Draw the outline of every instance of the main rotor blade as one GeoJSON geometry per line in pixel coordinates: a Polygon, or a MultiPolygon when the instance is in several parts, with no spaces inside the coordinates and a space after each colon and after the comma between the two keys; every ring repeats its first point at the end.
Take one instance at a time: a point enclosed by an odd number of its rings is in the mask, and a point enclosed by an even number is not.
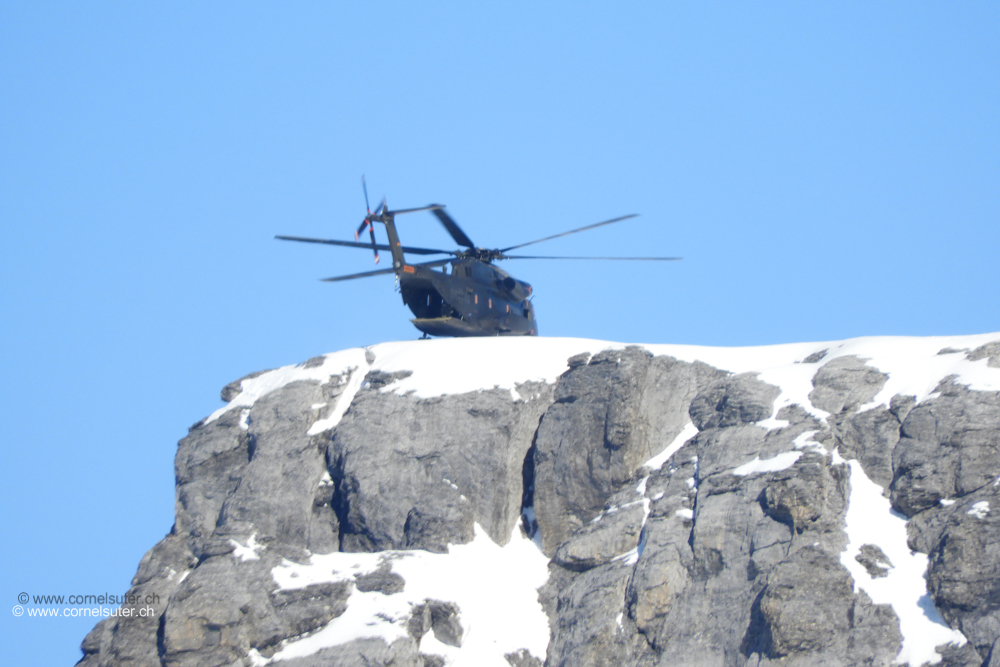
{"type": "Polygon", "coordinates": [[[370,208],[369,201],[366,184],[365,176],[363,174],[361,178],[361,183],[363,188],[366,205],[366,210],[369,215],[371,213],[370,208]]]}
{"type": "MultiPolygon", "coordinates": [[[[324,282],[333,282],[350,280],[354,279],[394,273],[394,268],[384,269],[347,275],[320,279],[324,282]]],[[[431,267],[442,266],[451,262],[453,260],[448,259],[444,260],[438,260],[416,264],[413,266],[431,267]]]]}
{"type": "Polygon", "coordinates": [[[604,221],[543,238],[502,249],[501,252],[504,252],[549,240],[610,224],[639,216],[636,214],[630,214],[624,216],[604,221]]]}
{"type": "Polygon", "coordinates": [[[470,248],[476,247],[471,240],[450,216],[444,210],[443,205],[439,208],[433,209],[433,213],[439,220],[456,242],[460,245],[470,248]]]}
{"type": "Polygon", "coordinates": [[[443,205],[433,204],[421,207],[388,211],[384,211],[386,215],[396,215],[429,210],[436,210],[443,207],[443,205]]]}
{"type": "Polygon", "coordinates": [[[359,273],[349,275],[320,279],[324,282],[330,282],[343,281],[360,278],[368,277],[385,274],[391,274],[396,270],[392,268],[384,269],[359,273]]]}
{"type": "MultiPolygon", "coordinates": [[[[374,250],[391,250],[390,246],[381,244],[365,243],[335,240],[330,240],[300,237],[286,236],[275,236],[276,239],[303,242],[325,244],[374,250]]],[[[406,253],[427,255],[434,254],[442,254],[457,255],[456,251],[401,246],[402,250],[406,253]]]]}
{"type": "Polygon", "coordinates": [[[684,258],[679,257],[604,257],[582,256],[578,257],[572,256],[520,256],[504,255],[498,259],[545,259],[568,260],[616,260],[649,261],[676,261],[684,258]]]}

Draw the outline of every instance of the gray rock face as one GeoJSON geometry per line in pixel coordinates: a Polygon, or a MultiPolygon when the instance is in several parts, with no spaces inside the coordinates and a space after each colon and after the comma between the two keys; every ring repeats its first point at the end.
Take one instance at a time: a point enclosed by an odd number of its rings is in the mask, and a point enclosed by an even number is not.
{"type": "Polygon", "coordinates": [[[1000,513],[1000,401],[1000,393],[971,392],[964,387],[948,382],[938,387],[938,395],[911,410],[902,426],[902,436],[893,454],[896,470],[891,489],[894,506],[912,517],[909,528],[911,546],[930,555],[928,585],[936,604],[949,623],[963,632],[981,657],[989,656],[1000,630],[1000,513]]]}
{"type": "Polygon", "coordinates": [[[928,571],[928,585],[936,604],[950,624],[962,631],[982,656],[989,655],[993,644],[1000,633],[1000,516],[995,509],[1000,509],[1000,489],[990,483],[950,507],[934,511],[944,515],[938,538],[930,551],[930,565],[928,571]]]}
{"type": "MultiPolygon", "coordinates": [[[[927,600],[969,643],[938,647],[943,666],[1000,664],[1000,393],[973,391],[949,379],[919,405],[911,395],[859,412],[882,390],[888,377],[856,356],[833,357],[824,349],[799,362],[814,367],[810,403],[830,415],[824,421],[794,404],[773,415],[786,425],[765,429],[781,390],[755,377],[628,348],[574,356],[557,382],[519,384],[517,401],[503,388],[424,399],[385,391],[409,372],[388,373],[356,369],[330,381],[295,381],[193,428],[178,445],[176,524],[142,559],[130,593],[154,600],[155,614],[104,620],[83,640],[81,666],[369,666],[442,667],[483,628],[470,625],[470,612],[446,594],[428,593],[402,609],[395,603],[415,585],[393,560],[414,549],[441,555],[474,539],[476,524],[499,546],[521,530],[534,537],[548,561],[549,579],[536,593],[550,623],[547,656],[519,648],[499,656],[512,667],[892,665],[904,641],[894,607],[872,603],[840,559],[849,541],[844,529],[854,481],[844,459],[855,459],[908,521],[909,547],[928,555],[927,600]],[[353,636],[296,658],[274,659],[286,646],[349,620],[351,605],[361,599],[381,604],[400,632],[388,638],[353,636]],[[320,555],[389,552],[375,566],[293,588],[277,584],[276,573],[320,555]],[[336,427],[310,436],[312,426],[332,412],[347,409],[336,427]],[[673,443],[673,454],[659,468],[645,465],[673,443]]],[[[874,578],[884,578],[897,566],[878,545],[864,544],[855,559],[874,578]]],[[[941,350],[974,361],[1000,359],[999,341],[973,350],[941,350]]],[[[224,400],[236,399],[254,374],[223,389],[224,400]]],[[[321,356],[300,366],[319,369],[321,356]]]]}
{"type": "Polygon", "coordinates": [[[866,365],[863,360],[853,356],[837,358],[822,366],[813,378],[814,389],[809,395],[810,402],[816,407],[827,412],[836,413],[854,409],[870,401],[885,384],[888,376],[866,365]]]}
{"type": "Polygon", "coordinates": [[[332,665],[363,665],[367,667],[429,667],[436,663],[433,659],[429,660],[417,651],[416,642],[411,638],[405,638],[394,641],[390,646],[380,639],[363,638],[354,640],[332,647],[324,648],[309,656],[287,660],[280,663],[284,667],[328,667],[332,665]]]}
{"type": "Polygon", "coordinates": [[[997,393],[968,391],[965,387],[944,381],[937,389],[938,396],[910,410],[902,424],[900,441],[893,451],[893,465],[892,498],[894,507],[909,516],[938,505],[941,500],[965,496],[996,480],[1000,473],[1000,406],[997,393]]]}
{"type": "Polygon", "coordinates": [[[573,529],[591,521],[616,489],[631,478],[640,465],[667,446],[681,431],[688,420],[688,406],[702,385],[723,374],[702,364],[688,364],[667,358],[657,359],[643,349],[631,348],[622,351],[609,351],[598,354],[586,364],[573,366],[560,380],[556,387],[553,404],[547,409],[538,429],[534,459],[534,506],[545,553],[551,555],[573,529]]]}
{"type": "Polygon", "coordinates": [[[889,569],[893,567],[891,560],[885,554],[878,545],[865,544],[861,546],[860,553],[855,557],[858,562],[862,564],[873,578],[881,578],[887,576],[889,569]]]}
{"type": "Polygon", "coordinates": [[[988,359],[988,365],[991,367],[1000,368],[1000,339],[983,345],[968,353],[967,358],[971,361],[975,361],[983,359],[988,359]]]}
{"type": "Polygon", "coordinates": [[[407,397],[380,393],[376,384],[360,390],[326,448],[326,460],[336,486],[334,506],[340,525],[340,548],[344,551],[376,551],[390,549],[422,549],[445,553],[447,545],[471,542],[474,522],[478,522],[497,544],[506,544],[519,520],[522,501],[522,468],[540,418],[549,400],[552,388],[539,384],[523,385],[522,392],[527,396],[539,395],[535,400],[512,402],[509,392],[497,390],[417,401],[407,397]]]}
{"type": "Polygon", "coordinates": [[[871,479],[884,488],[891,484],[894,476],[892,454],[900,438],[900,427],[913,403],[913,396],[897,396],[892,399],[889,409],[881,406],[861,413],[849,411],[832,415],[828,418],[827,422],[844,458],[857,458],[871,479]]]}

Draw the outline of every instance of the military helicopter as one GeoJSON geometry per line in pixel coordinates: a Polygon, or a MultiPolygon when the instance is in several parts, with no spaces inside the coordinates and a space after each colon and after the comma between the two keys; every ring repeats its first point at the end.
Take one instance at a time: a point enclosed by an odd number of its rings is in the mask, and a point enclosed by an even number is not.
{"type": "Polygon", "coordinates": [[[367,249],[374,251],[375,261],[379,261],[378,250],[389,250],[393,267],[384,269],[322,279],[328,283],[394,273],[404,304],[416,315],[411,321],[425,336],[449,336],[453,337],[537,335],[538,328],[532,303],[532,285],[514,278],[495,265],[495,261],[517,259],[670,261],[682,259],[677,257],[584,257],[509,255],[508,251],[633,218],[638,214],[626,215],[502,249],[478,248],[439,203],[416,208],[388,210],[385,198],[373,213],[370,209],[366,184],[362,177],[367,213],[356,232],[354,242],[278,235],[275,239],[367,249]],[[395,216],[429,210],[439,220],[457,244],[466,250],[449,250],[402,246],[395,225],[395,216]],[[447,258],[411,264],[404,259],[406,253],[414,255],[451,255],[447,258]],[[376,222],[385,225],[389,245],[376,243],[374,228],[376,222]],[[359,235],[368,228],[371,243],[358,242],[359,235]]]}

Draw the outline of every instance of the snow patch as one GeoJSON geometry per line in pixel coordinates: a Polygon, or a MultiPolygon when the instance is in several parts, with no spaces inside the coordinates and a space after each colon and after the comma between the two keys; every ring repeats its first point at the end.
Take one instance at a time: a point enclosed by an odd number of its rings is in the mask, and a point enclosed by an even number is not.
{"type": "Polygon", "coordinates": [[[345,371],[347,378],[347,383],[337,400],[335,407],[327,417],[318,420],[307,430],[307,435],[316,435],[335,428],[349,408],[361,386],[367,373],[367,366],[356,366],[345,371]]]}
{"type": "MultiPolygon", "coordinates": [[[[513,400],[531,400],[519,395],[519,386],[528,382],[554,383],[568,368],[568,358],[584,353],[593,355],[602,351],[624,349],[629,344],[588,339],[525,337],[486,337],[381,343],[367,349],[355,348],[325,355],[322,364],[307,369],[304,365],[282,367],[242,381],[240,394],[205,420],[208,424],[234,407],[249,407],[260,398],[294,381],[312,380],[323,383],[356,367],[350,382],[360,384],[366,368],[387,373],[410,370],[410,375],[386,386],[381,390],[423,398],[495,389],[509,390],[513,400]]],[[[771,417],[757,423],[764,428],[784,427],[788,422],[775,417],[782,408],[795,404],[821,421],[829,415],[807,400],[818,365],[800,362],[809,355],[826,349],[823,364],[842,356],[858,356],[890,378],[872,402],[861,407],[861,411],[888,404],[895,394],[915,395],[918,403],[928,397],[945,377],[955,376],[955,381],[973,390],[1000,391],[1000,369],[989,367],[987,359],[971,362],[961,354],[937,355],[942,346],[969,350],[1000,338],[999,333],[968,336],[934,337],[865,337],[836,342],[820,342],[737,348],[658,344],[638,345],[656,356],[670,356],[689,363],[699,361],[733,373],[754,373],[762,381],[780,388],[771,417]]],[[[357,387],[347,387],[338,401],[334,414],[313,426],[319,432],[333,428],[350,404],[357,387]]]]}
{"type": "Polygon", "coordinates": [[[839,450],[836,445],[830,450],[831,460],[831,465],[842,465],[848,462],[840,455],[839,450]]]}
{"type": "Polygon", "coordinates": [[[885,386],[869,403],[858,407],[858,413],[881,406],[888,407],[892,397],[896,395],[913,395],[918,403],[928,399],[943,379],[953,375],[955,383],[967,386],[970,390],[989,391],[1000,391],[1000,369],[988,367],[988,359],[969,361],[965,355],[937,355],[933,348],[943,342],[946,346],[975,348],[997,339],[997,333],[984,335],[949,337],[875,337],[855,339],[848,342],[857,347],[857,356],[867,358],[866,363],[889,376],[885,386]]]}
{"type": "Polygon", "coordinates": [[[435,655],[444,658],[446,665],[455,665],[461,656],[461,648],[448,645],[438,640],[433,632],[427,632],[420,641],[419,646],[421,654],[428,655],[435,655]]]}
{"type": "Polygon", "coordinates": [[[890,399],[897,394],[914,395],[918,403],[926,399],[945,377],[955,375],[957,383],[965,385],[971,390],[1000,391],[1000,369],[989,367],[987,359],[971,362],[962,355],[937,355],[941,348],[974,349],[1000,338],[1000,333],[965,336],[913,337],[894,336],[865,337],[829,342],[802,343],[740,348],[717,348],[697,346],[649,344],[642,346],[655,355],[668,355],[687,362],[701,361],[717,368],[735,373],[756,373],[759,380],[777,386],[781,391],[775,402],[772,416],[756,424],[769,429],[784,427],[788,423],[775,417],[784,406],[796,405],[823,421],[829,414],[811,405],[808,396],[813,389],[812,380],[819,366],[815,364],[804,364],[801,360],[816,352],[827,351],[820,366],[842,356],[855,356],[865,359],[866,363],[889,376],[887,383],[871,402],[859,408],[859,412],[882,405],[888,408],[890,399]]]}
{"type": "Polygon", "coordinates": [[[791,451],[779,454],[772,458],[764,460],[757,457],[752,461],[735,468],[732,472],[733,475],[742,476],[783,470],[792,466],[802,455],[803,451],[791,451]]]}
{"type": "Polygon", "coordinates": [[[228,411],[237,407],[249,407],[262,397],[293,382],[300,381],[317,381],[323,384],[328,383],[331,377],[342,374],[350,366],[366,367],[365,349],[353,348],[325,355],[323,363],[309,368],[302,365],[286,366],[263,373],[257,377],[245,379],[240,384],[241,392],[225,406],[216,411],[206,419],[204,423],[211,423],[228,411]]]}
{"type": "Polygon", "coordinates": [[[391,595],[354,591],[348,600],[346,611],[315,634],[286,642],[272,658],[274,662],[311,655],[324,648],[364,637],[378,637],[389,643],[407,635],[407,624],[412,607],[430,599],[453,602],[459,606],[459,620],[464,630],[462,647],[452,647],[439,643],[430,632],[421,640],[421,652],[443,655],[454,666],[510,667],[503,655],[524,648],[541,660],[545,659],[549,636],[548,619],[537,599],[537,590],[548,579],[547,559],[531,540],[523,536],[519,527],[515,529],[507,545],[499,547],[477,523],[473,542],[463,545],[451,545],[446,555],[417,550],[374,553],[335,553],[312,556],[306,564],[297,564],[286,560],[271,570],[273,579],[283,590],[303,588],[311,584],[352,580],[355,576],[373,572],[386,563],[405,580],[404,590],[391,595]]]}
{"type": "Polygon", "coordinates": [[[683,508],[675,511],[675,516],[679,517],[686,520],[693,520],[693,510],[688,508],[683,508]]]}
{"type": "Polygon", "coordinates": [[[823,454],[827,454],[827,451],[823,445],[813,440],[813,436],[819,431],[813,430],[802,433],[793,440],[793,448],[801,450],[809,450],[819,452],[823,454]]]}
{"type": "Polygon", "coordinates": [[[251,667],[263,667],[269,663],[269,660],[263,656],[255,649],[251,648],[248,652],[248,657],[250,660],[251,667]]]}
{"type": "Polygon", "coordinates": [[[990,506],[988,501],[979,501],[972,505],[971,509],[966,513],[982,521],[990,511],[990,506]]]}
{"type": "Polygon", "coordinates": [[[483,338],[435,339],[413,342],[394,342],[373,346],[377,360],[371,368],[388,373],[411,371],[411,375],[384,387],[381,391],[402,394],[411,393],[418,398],[423,398],[493,389],[510,390],[513,400],[520,400],[517,385],[532,381],[552,383],[569,368],[567,361],[570,357],[586,352],[591,354],[608,349],[624,348],[625,344],[585,339],[525,337],[493,337],[483,338]]]}
{"type": "Polygon", "coordinates": [[[875,604],[891,604],[899,620],[903,643],[895,662],[916,665],[940,663],[942,656],[936,652],[935,647],[947,643],[966,644],[965,636],[948,626],[935,607],[928,593],[924,577],[929,558],[920,552],[911,552],[907,545],[906,518],[892,510],[890,501],[882,495],[883,489],[869,479],[857,460],[849,460],[851,489],[846,519],[848,545],[840,556],[841,563],[849,570],[854,580],[854,590],[863,589],[875,604]],[[893,565],[886,576],[874,578],[856,558],[863,544],[877,545],[893,565]]]}
{"type": "Polygon", "coordinates": [[[232,554],[234,558],[239,558],[241,562],[255,560],[259,559],[258,551],[262,550],[265,546],[256,542],[256,532],[250,536],[245,547],[233,539],[228,540],[234,547],[232,554]]]}
{"type": "Polygon", "coordinates": [[[666,448],[660,453],[649,459],[644,465],[651,470],[659,470],[670,458],[677,451],[692,438],[698,434],[698,430],[692,422],[688,421],[682,430],[666,448]]]}

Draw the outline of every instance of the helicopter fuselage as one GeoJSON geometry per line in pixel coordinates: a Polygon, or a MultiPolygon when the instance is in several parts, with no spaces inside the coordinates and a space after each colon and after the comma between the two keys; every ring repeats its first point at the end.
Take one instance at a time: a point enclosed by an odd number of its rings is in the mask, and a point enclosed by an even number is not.
{"type": "Polygon", "coordinates": [[[447,265],[440,270],[405,263],[397,272],[400,290],[404,303],[416,317],[410,321],[421,331],[432,336],[492,336],[537,335],[537,326],[532,305],[528,299],[533,291],[530,285],[514,278],[494,265],[475,259],[468,258],[452,262],[451,274],[447,273],[447,265]]]}

